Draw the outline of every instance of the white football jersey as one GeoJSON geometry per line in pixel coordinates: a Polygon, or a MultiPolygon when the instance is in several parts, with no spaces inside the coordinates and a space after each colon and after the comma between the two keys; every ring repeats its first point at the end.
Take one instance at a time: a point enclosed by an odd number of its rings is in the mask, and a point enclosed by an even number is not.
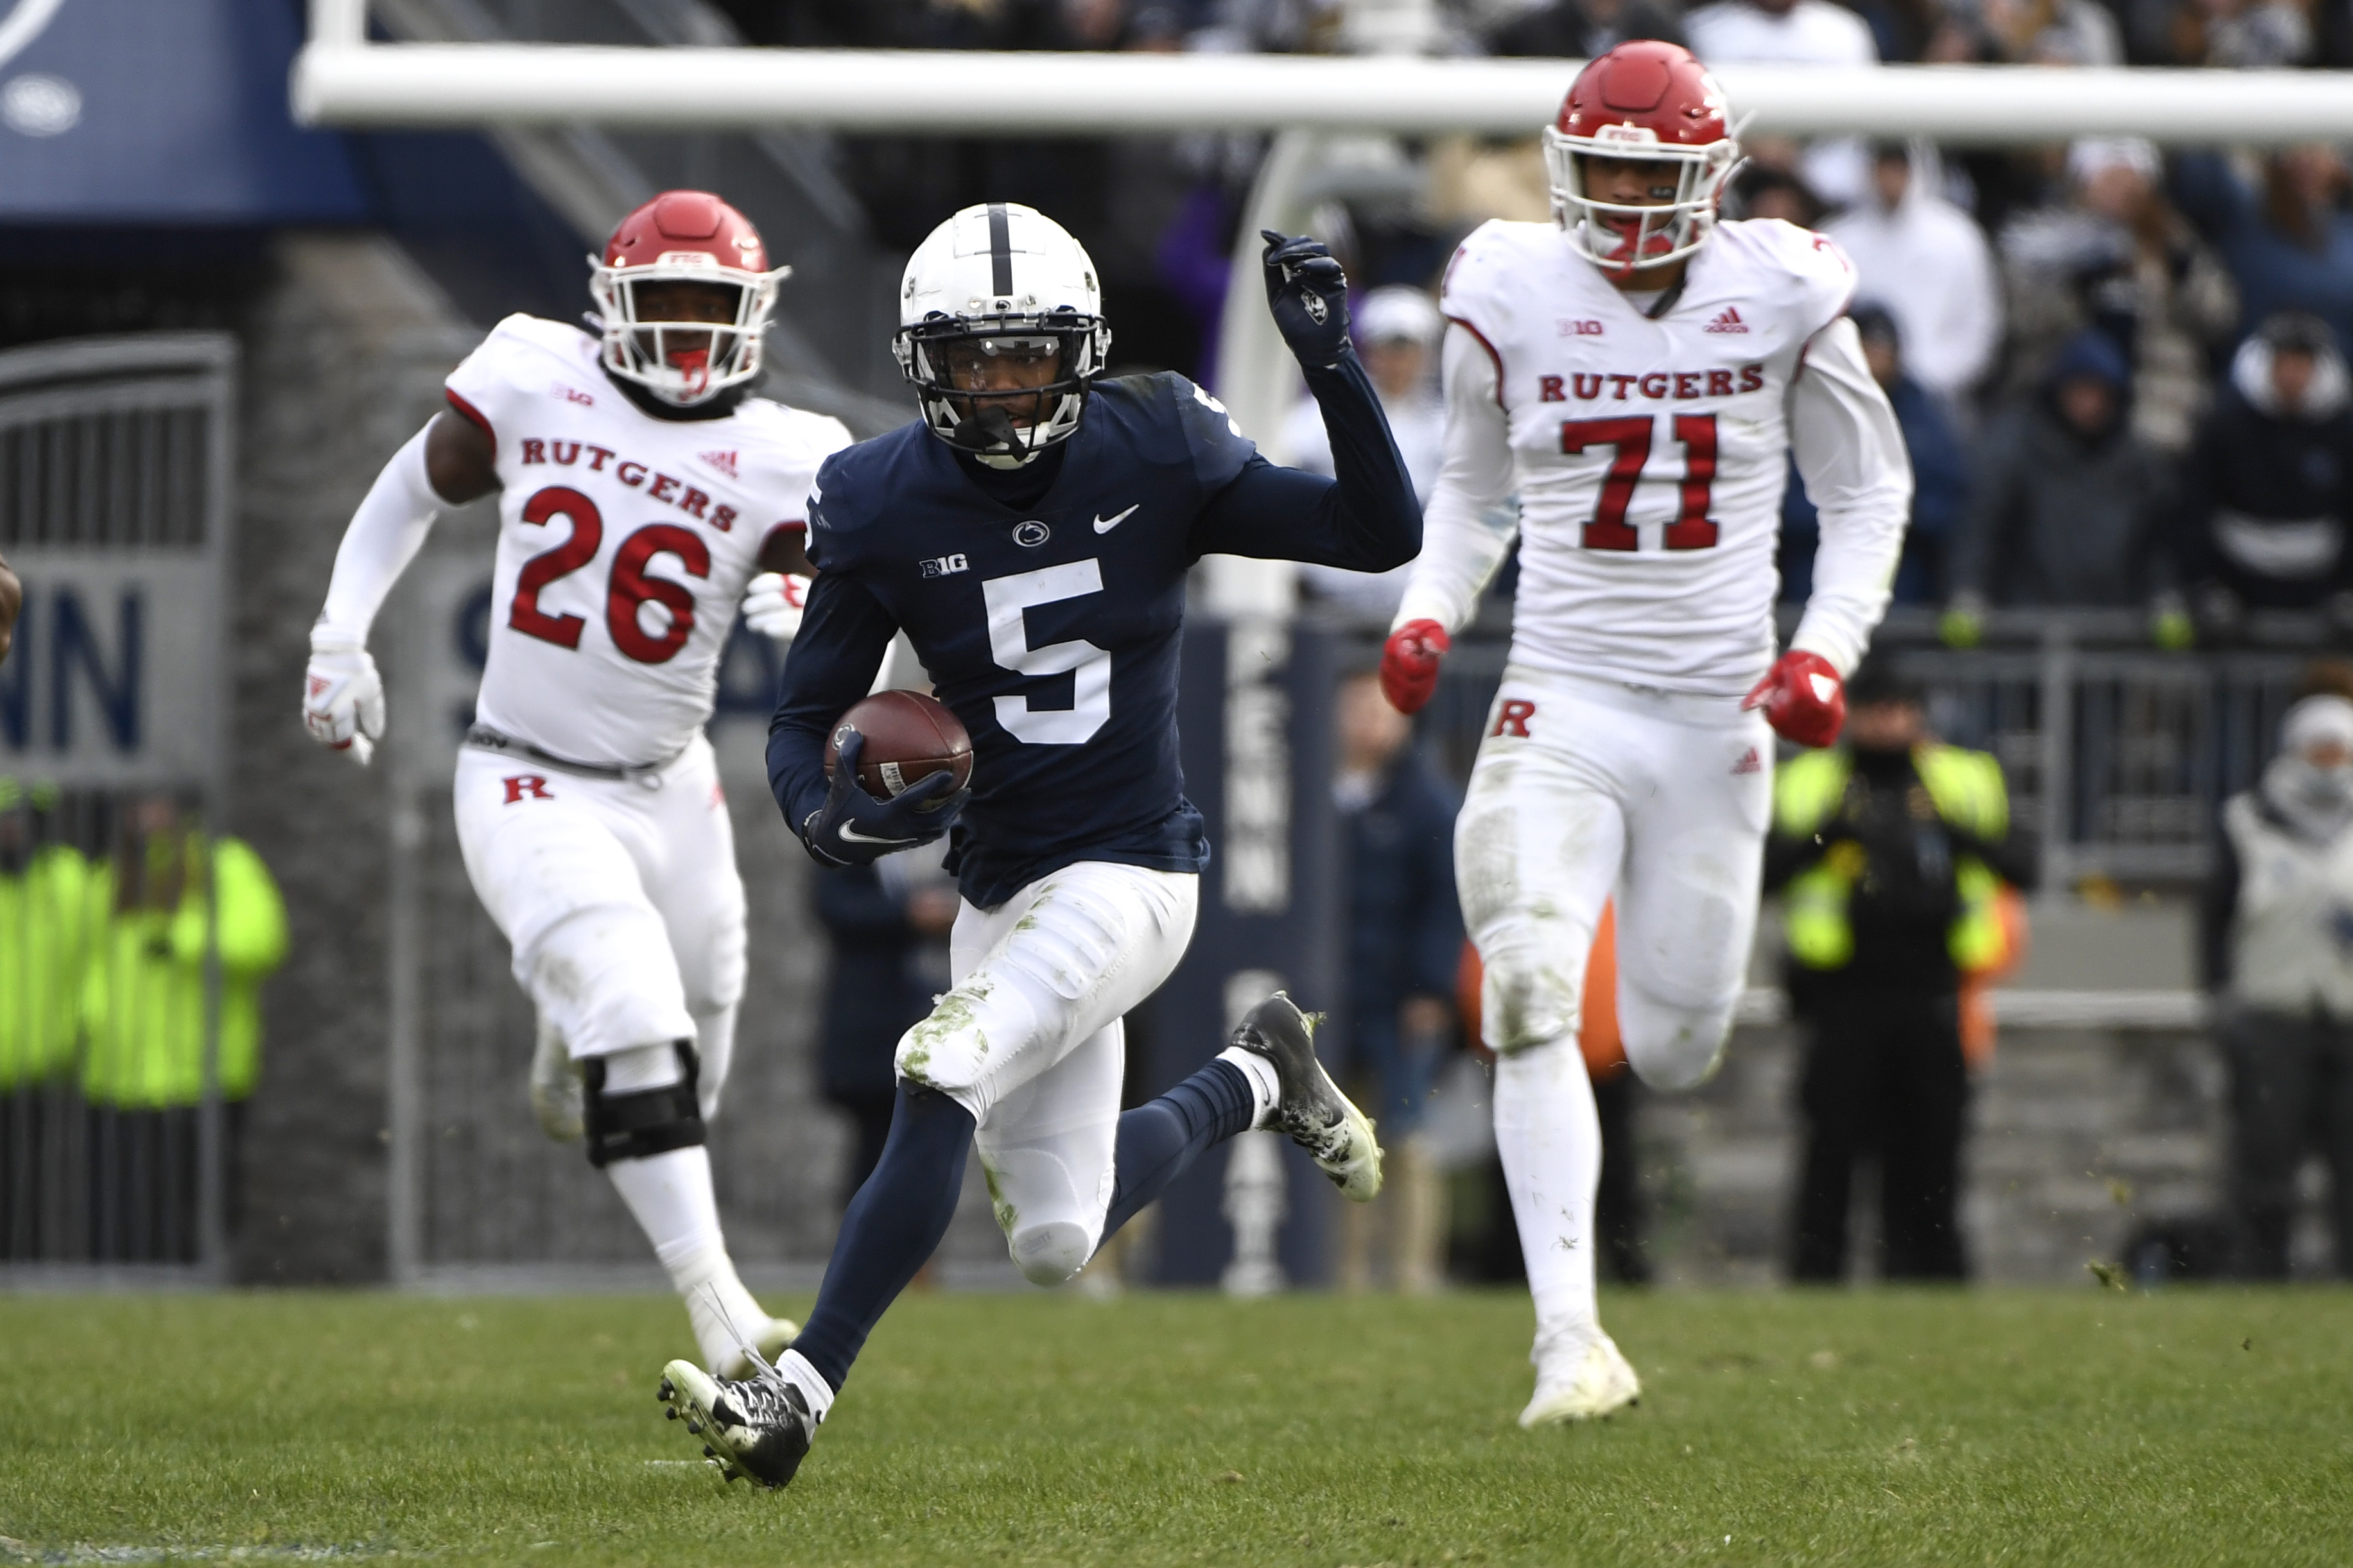
{"type": "Polygon", "coordinates": [[[807,500],[820,462],[851,439],[839,420],[748,397],[724,418],[668,421],[642,413],[601,372],[596,340],[565,324],[519,314],[506,318],[447,380],[450,405],[491,436],[502,493],[486,665],[476,708],[479,721],[564,759],[627,767],[668,759],[685,747],[712,714],[720,657],[763,545],[777,529],[805,529],[807,500]]]}
{"type": "MultiPolygon", "coordinates": [[[[1850,340],[1823,331],[1845,310],[1855,272],[1832,240],[1781,221],[1722,223],[1693,258],[1681,296],[1651,321],[1552,224],[1490,222],[1468,237],[1451,262],[1440,296],[1449,321],[1449,453],[1416,585],[1445,575],[1442,514],[1470,500],[1486,509],[1516,493],[1522,549],[1512,659],[1519,665],[1687,691],[1741,693],[1764,672],[1774,652],[1775,556],[1789,451],[1810,445],[1791,393],[1810,348],[1839,364],[1821,367],[1834,419],[1810,441],[1837,496],[1826,510],[1825,552],[1831,552],[1830,512],[1873,512],[1881,604],[1904,522],[1910,475],[1893,418],[1850,340]]],[[[1430,594],[1410,589],[1399,622],[1426,615],[1459,626],[1460,595],[1444,595],[1455,615],[1434,608],[1430,594]]]]}

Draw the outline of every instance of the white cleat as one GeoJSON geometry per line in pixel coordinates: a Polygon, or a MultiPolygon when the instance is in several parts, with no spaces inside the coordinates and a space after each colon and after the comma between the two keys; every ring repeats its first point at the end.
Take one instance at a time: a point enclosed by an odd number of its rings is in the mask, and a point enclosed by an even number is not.
{"type": "Polygon", "coordinates": [[[1563,1335],[1548,1345],[1540,1342],[1532,1359],[1539,1370],[1535,1395],[1517,1419],[1525,1428],[1604,1417],[1638,1401],[1641,1388],[1634,1370],[1607,1334],[1596,1329],[1589,1336],[1563,1335]]]}
{"type": "Polygon", "coordinates": [[[578,1067],[571,1058],[561,1033],[543,1015],[539,1017],[529,1089],[532,1108],[542,1131],[555,1142],[579,1142],[585,1136],[585,1085],[578,1067]]]}
{"type": "Polygon", "coordinates": [[[723,1356],[712,1370],[717,1378],[726,1381],[739,1381],[755,1378],[764,1369],[772,1367],[797,1338],[799,1326],[793,1321],[763,1316],[754,1326],[748,1347],[741,1345],[732,1352],[723,1356]]]}

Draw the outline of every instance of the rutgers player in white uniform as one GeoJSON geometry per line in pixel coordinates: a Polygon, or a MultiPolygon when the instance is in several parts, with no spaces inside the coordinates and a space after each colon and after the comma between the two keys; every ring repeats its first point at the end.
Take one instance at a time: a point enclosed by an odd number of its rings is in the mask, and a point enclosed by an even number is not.
{"type": "Polygon", "coordinates": [[[1720,89],[1687,51],[1638,41],[1595,59],[1578,77],[1545,142],[1556,223],[1488,223],[1454,257],[1441,293],[1448,427],[1442,472],[1426,510],[1425,540],[1384,654],[1384,689],[1406,712],[1428,700],[1441,657],[1518,531],[1522,547],[1513,647],[1456,831],[1457,876],[1466,924],[1484,961],[1483,1035],[1498,1057],[1495,1126],[1536,1307],[1536,1394],[1520,1419],[1528,1426],[1606,1414],[1637,1396],[1636,1376],[1597,1322],[1592,1225],[1600,1133],[1575,1033],[1589,947],[1605,900],[1618,900],[1618,1016],[1629,1060],[1650,1085],[1686,1089],[1713,1073],[1728,1034],[1754,933],[1777,731],[1804,744],[1828,745],[1843,718],[1842,685],[1883,610],[1907,513],[1911,474],[1898,428],[1842,314],[1855,284],[1852,268],[1830,239],[1778,221],[1717,223],[1716,202],[1738,160],[1720,89]],[[1821,514],[1814,590],[1789,650],[1775,661],[1776,539],[1789,452],[1821,514]]]}
{"type": "Polygon", "coordinates": [[[685,1300],[706,1365],[742,1377],[789,1344],[795,1325],[765,1315],[740,1282],[720,1230],[704,1136],[727,1072],[744,973],[745,900],[705,723],[712,713],[718,662],[740,603],[755,629],[788,640],[799,623],[807,497],[820,461],[850,441],[839,422],[753,397],[765,320],[786,268],[770,270],[760,237],[740,213],[704,192],[669,191],[621,221],[591,279],[603,335],[522,315],[507,317],[448,379],[448,407],[388,462],[347,531],[312,642],[303,713],[313,736],[365,762],[384,725],[384,693],[364,642],[376,611],[442,508],[501,493],[489,657],[454,785],[459,839],[474,889],[512,944],[514,975],[540,1010],[532,1100],[551,1136],[586,1139],[588,1158],[611,1178],[685,1300]]]}

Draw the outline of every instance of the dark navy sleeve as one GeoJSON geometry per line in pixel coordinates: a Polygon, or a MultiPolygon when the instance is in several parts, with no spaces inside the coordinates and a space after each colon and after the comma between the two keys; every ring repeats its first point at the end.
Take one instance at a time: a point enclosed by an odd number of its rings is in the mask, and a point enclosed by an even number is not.
{"type": "Polygon", "coordinates": [[[1421,547],[1421,515],[1414,487],[1369,379],[1353,353],[1333,367],[1303,373],[1325,421],[1336,478],[1329,479],[1272,465],[1254,455],[1206,504],[1190,534],[1194,552],[1297,561],[1366,572],[1386,571],[1413,560],[1421,547]]]}
{"type": "Polygon", "coordinates": [[[853,575],[839,571],[820,572],[810,590],[800,631],[794,639],[782,673],[778,703],[771,722],[767,756],[772,792],[796,835],[808,816],[823,805],[828,788],[823,760],[826,741],[839,716],[868,694],[898,626],[889,613],[853,575]]]}

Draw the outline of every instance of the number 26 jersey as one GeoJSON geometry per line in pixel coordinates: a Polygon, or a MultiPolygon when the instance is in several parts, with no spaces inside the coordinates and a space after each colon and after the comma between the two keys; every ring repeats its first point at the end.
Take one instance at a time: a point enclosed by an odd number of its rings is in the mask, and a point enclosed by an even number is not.
{"type": "MultiPolygon", "coordinates": [[[[1472,235],[1457,253],[1442,287],[1441,310],[1483,348],[1494,377],[1480,422],[1509,447],[1485,457],[1496,490],[1517,490],[1522,568],[1514,612],[1514,663],[1677,690],[1737,695],[1762,675],[1773,654],[1779,511],[1793,441],[1803,449],[1809,429],[1792,415],[1792,390],[1817,335],[1841,315],[1854,289],[1853,268],[1828,237],[1773,220],[1722,223],[1692,258],[1682,293],[1653,321],[1551,224],[1491,222],[1472,235]]],[[[1879,481],[1909,488],[1900,445],[1885,455],[1869,442],[1868,465],[1893,467],[1879,481]]],[[[1466,432],[1449,431],[1450,464],[1466,432]]],[[[1858,446],[1836,434],[1816,446],[1858,446]]]]}
{"type": "Polygon", "coordinates": [[[503,320],[446,382],[449,405],[494,440],[501,516],[485,668],[476,707],[479,721],[559,757],[605,767],[662,762],[685,747],[712,714],[719,659],[763,546],[776,530],[804,530],[807,498],[819,463],[851,439],[839,421],[748,397],[723,417],[665,421],[642,412],[601,371],[597,341],[565,324],[518,314],[503,320]]]}

